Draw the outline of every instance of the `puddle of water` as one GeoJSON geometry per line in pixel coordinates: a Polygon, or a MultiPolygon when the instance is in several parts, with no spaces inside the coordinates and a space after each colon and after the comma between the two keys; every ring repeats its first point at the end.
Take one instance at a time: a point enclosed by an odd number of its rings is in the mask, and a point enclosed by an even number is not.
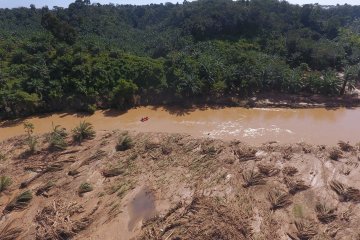
{"type": "Polygon", "coordinates": [[[149,188],[145,187],[138,192],[130,203],[128,209],[129,209],[130,219],[128,225],[128,229],[129,231],[133,231],[137,224],[141,221],[143,221],[155,216],[156,215],[155,196],[153,192],[149,189],[149,188]]]}
{"type": "Polygon", "coordinates": [[[351,109],[341,108],[335,110],[319,109],[247,109],[238,107],[214,109],[196,109],[188,110],[147,107],[139,107],[123,113],[111,111],[98,111],[90,116],[67,113],[61,113],[38,116],[20,120],[0,123],[0,141],[17,135],[24,134],[23,123],[25,119],[35,125],[35,133],[39,134],[51,131],[52,123],[61,125],[69,130],[75,127],[80,121],[85,120],[91,122],[97,131],[123,129],[146,132],[186,133],[196,137],[210,137],[228,140],[236,139],[242,141],[258,144],[268,141],[279,141],[283,143],[292,143],[302,141],[314,144],[335,144],[340,140],[356,143],[360,141],[360,123],[360,108],[351,109]],[[139,121],[143,116],[149,116],[149,120],[145,122],[139,121]]]}

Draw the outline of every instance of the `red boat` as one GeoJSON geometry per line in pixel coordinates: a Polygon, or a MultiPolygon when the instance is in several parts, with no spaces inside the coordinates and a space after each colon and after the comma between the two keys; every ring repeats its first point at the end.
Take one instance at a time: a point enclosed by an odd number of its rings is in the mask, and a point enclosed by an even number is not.
{"type": "Polygon", "coordinates": [[[142,122],[145,122],[149,120],[149,117],[143,117],[143,119],[142,117],[140,121],[142,122]]]}

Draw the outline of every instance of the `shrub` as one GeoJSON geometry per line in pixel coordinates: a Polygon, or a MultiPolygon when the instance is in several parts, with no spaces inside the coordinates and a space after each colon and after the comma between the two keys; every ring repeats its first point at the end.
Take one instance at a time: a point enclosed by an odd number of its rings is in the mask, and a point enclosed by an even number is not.
{"type": "Polygon", "coordinates": [[[133,146],[133,142],[130,136],[126,135],[127,136],[123,136],[119,137],[118,142],[116,146],[116,150],[119,151],[125,151],[132,148],[133,146]]]}
{"type": "Polygon", "coordinates": [[[289,193],[293,194],[293,195],[297,193],[298,192],[303,191],[308,189],[309,187],[303,180],[295,179],[285,178],[284,180],[289,190],[289,193]]]}
{"type": "Polygon", "coordinates": [[[287,206],[291,204],[290,195],[284,191],[276,189],[272,190],[271,190],[268,195],[268,200],[270,201],[271,205],[271,210],[276,210],[287,206]]]}
{"type": "Polygon", "coordinates": [[[312,239],[316,234],[317,236],[317,232],[315,224],[312,222],[302,220],[300,221],[295,221],[295,225],[297,230],[297,235],[300,240],[307,240],[312,239]]]}
{"type": "Polygon", "coordinates": [[[93,190],[93,188],[90,183],[82,183],[79,188],[78,193],[79,191],[79,195],[81,195],[87,192],[89,192],[93,190]]]}
{"type": "Polygon", "coordinates": [[[6,158],[5,153],[4,155],[1,151],[0,153],[0,161],[2,161],[6,160],[6,158]]]}
{"type": "Polygon", "coordinates": [[[106,177],[113,177],[118,176],[124,173],[125,171],[119,167],[117,167],[113,168],[107,169],[103,171],[103,176],[106,177]]]}
{"type": "Polygon", "coordinates": [[[360,202],[360,190],[352,187],[349,187],[342,183],[336,180],[332,180],[330,183],[330,185],[331,189],[337,193],[340,197],[340,200],[343,201],[347,202],[350,201],[356,202],[360,202]]]}
{"type": "Polygon", "coordinates": [[[53,130],[52,131],[49,135],[48,138],[49,144],[49,148],[52,150],[65,150],[67,146],[66,138],[68,135],[65,128],[61,128],[60,124],[55,126],[53,126],[53,130]]]}
{"type": "Polygon", "coordinates": [[[31,192],[32,191],[28,190],[15,197],[5,208],[5,209],[6,212],[10,212],[14,210],[22,210],[26,208],[29,204],[33,197],[31,192]]]}
{"type": "Polygon", "coordinates": [[[338,144],[341,150],[347,152],[354,150],[354,147],[349,144],[349,142],[339,141],[338,144]]]}
{"type": "Polygon", "coordinates": [[[325,223],[329,223],[336,219],[337,215],[335,212],[335,210],[337,209],[328,207],[325,203],[317,203],[315,207],[315,210],[317,214],[317,218],[318,218],[320,222],[325,223]]]}
{"type": "Polygon", "coordinates": [[[10,177],[5,176],[1,176],[0,179],[0,192],[2,192],[6,190],[12,183],[12,181],[10,177]]]}
{"type": "Polygon", "coordinates": [[[34,126],[32,123],[26,122],[24,124],[24,128],[27,135],[25,142],[28,146],[29,147],[29,151],[30,153],[34,153],[36,149],[37,143],[38,143],[37,138],[36,136],[33,136],[34,126]]]}
{"type": "Polygon", "coordinates": [[[290,176],[294,176],[297,172],[298,174],[298,172],[297,168],[291,166],[288,166],[284,167],[283,171],[282,169],[283,174],[290,176]]]}
{"type": "Polygon", "coordinates": [[[79,125],[72,130],[73,136],[73,140],[78,142],[80,143],[85,140],[89,139],[93,139],[95,137],[96,133],[93,129],[93,127],[91,123],[85,121],[81,121],[79,125]]]}
{"type": "Polygon", "coordinates": [[[243,185],[245,188],[256,185],[261,185],[265,184],[265,180],[263,179],[263,175],[260,173],[253,170],[249,171],[247,171],[243,173],[243,177],[244,183],[243,185]]]}
{"type": "Polygon", "coordinates": [[[331,159],[336,161],[339,160],[342,156],[342,152],[337,148],[332,148],[329,153],[330,160],[331,159]]]}

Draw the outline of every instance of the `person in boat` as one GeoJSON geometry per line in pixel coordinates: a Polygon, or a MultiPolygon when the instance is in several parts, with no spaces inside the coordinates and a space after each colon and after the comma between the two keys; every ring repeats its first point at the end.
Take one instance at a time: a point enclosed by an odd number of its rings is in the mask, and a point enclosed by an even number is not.
{"type": "Polygon", "coordinates": [[[149,120],[149,117],[143,117],[142,119],[141,117],[141,122],[144,122],[149,120]]]}

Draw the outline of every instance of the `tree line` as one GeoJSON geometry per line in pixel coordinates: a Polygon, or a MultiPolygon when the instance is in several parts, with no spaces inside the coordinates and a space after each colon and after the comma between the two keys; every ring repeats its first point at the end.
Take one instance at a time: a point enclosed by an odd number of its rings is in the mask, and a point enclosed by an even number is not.
{"type": "Polygon", "coordinates": [[[360,6],[341,5],[325,7],[316,4],[300,6],[277,0],[201,0],[179,4],[153,4],[144,6],[91,4],[89,0],[77,0],[66,8],[59,7],[38,9],[34,4],[28,8],[0,9],[0,114],[7,117],[19,116],[44,111],[52,111],[66,109],[93,111],[97,108],[107,107],[128,108],[140,101],[152,103],[158,98],[169,99],[189,99],[196,97],[218,98],[229,94],[244,97],[259,93],[272,91],[296,94],[303,93],[329,95],[342,95],[352,88],[359,78],[360,46],[359,24],[360,6]]]}

